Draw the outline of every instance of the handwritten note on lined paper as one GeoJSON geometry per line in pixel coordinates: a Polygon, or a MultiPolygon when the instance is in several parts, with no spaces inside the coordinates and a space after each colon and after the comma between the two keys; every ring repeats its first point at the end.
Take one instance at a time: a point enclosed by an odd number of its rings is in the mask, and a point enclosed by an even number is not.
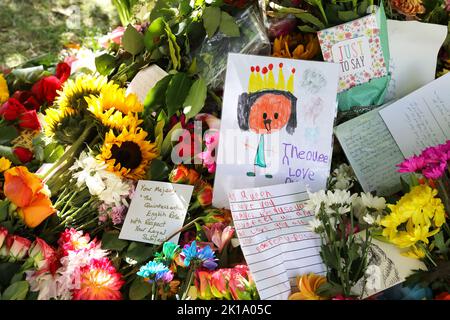
{"type": "Polygon", "coordinates": [[[247,263],[254,278],[261,300],[286,300],[295,286],[295,276],[310,272],[325,274],[325,268],[320,257],[320,239],[318,235],[308,230],[308,222],[314,214],[304,209],[304,203],[308,198],[304,185],[300,183],[290,183],[286,184],[248,189],[242,189],[232,190],[228,195],[230,207],[238,237],[247,263]]]}
{"type": "MultiPolygon", "coordinates": [[[[176,231],[182,227],[193,191],[193,186],[187,185],[166,183],[164,182],[139,180],[120,234],[118,238],[129,240],[149,243],[154,244],[160,244],[176,231]]],[[[179,233],[168,241],[177,243],[179,238],[179,233]]]]}
{"type": "Polygon", "coordinates": [[[367,192],[376,191],[378,195],[384,196],[393,194],[401,189],[400,176],[395,165],[404,160],[402,153],[390,133],[379,113],[380,107],[344,123],[335,128],[335,133],[364,191],[367,192]]]}
{"type": "Polygon", "coordinates": [[[397,101],[379,112],[404,156],[409,157],[420,152],[427,147],[443,143],[450,138],[450,97],[448,94],[448,88],[450,88],[450,73],[437,79],[407,96],[397,101]]]}

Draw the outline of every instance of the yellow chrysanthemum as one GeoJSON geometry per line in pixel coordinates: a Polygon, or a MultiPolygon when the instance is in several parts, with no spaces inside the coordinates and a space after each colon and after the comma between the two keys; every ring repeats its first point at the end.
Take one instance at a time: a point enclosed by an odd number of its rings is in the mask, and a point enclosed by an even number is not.
{"type": "Polygon", "coordinates": [[[113,89],[101,93],[100,96],[95,96],[87,97],[86,100],[88,104],[88,109],[94,117],[100,121],[104,125],[110,129],[114,129],[121,130],[125,128],[129,130],[137,128],[143,121],[138,118],[137,112],[142,111],[143,107],[137,99],[134,94],[129,96],[125,96],[125,90],[120,89],[116,93],[113,89]]]}
{"type": "Polygon", "coordinates": [[[156,145],[146,140],[147,132],[141,129],[136,129],[129,131],[125,129],[117,137],[111,129],[106,135],[104,143],[101,148],[101,152],[98,156],[98,159],[104,162],[108,165],[108,170],[112,171],[121,176],[127,178],[137,180],[144,178],[150,161],[158,156],[156,145]]]}
{"type": "Polygon", "coordinates": [[[59,109],[68,110],[72,109],[77,111],[82,112],[86,109],[87,105],[85,98],[94,95],[99,95],[104,90],[112,89],[117,90],[119,86],[112,82],[108,82],[107,77],[99,76],[83,75],[78,77],[74,80],[70,79],[66,81],[61,91],[58,91],[59,95],[56,101],[56,104],[59,109]]]}
{"type": "Polygon", "coordinates": [[[68,117],[72,116],[76,114],[75,110],[71,108],[49,108],[45,110],[44,122],[43,126],[45,134],[48,136],[53,136],[57,127],[62,121],[64,119],[68,117]]]}
{"type": "Polygon", "coordinates": [[[326,297],[319,296],[316,292],[319,287],[327,282],[325,277],[317,275],[313,273],[308,273],[310,274],[305,274],[301,276],[297,276],[297,283],[299,291],[290,295],[288,299],[291,300],[326,300],[326,297]]]}
{"type": "Polygon", "coordinates": [[[7,170],[11,167],[11,161],[3,157],[1,157],[0,160],[0,173],[1,173],[7,170]]]}
{"type": "MultiPolygon", "coordinates": [[[[429,238],[439,232],[440,228],[445,221],[445,213],[443,204],[440,198],[436,198],[438,191],[426,185],[420,185],[412,188],[410,192],[402,197],[395,205],[387,205],[391,213],[382,219],[380,223],[383,227],[382,235],[384,236],[394,244],[401,248],[407,248],[415,246],[419,242],[429,244],[429,238]]],[[[411,255],[419,256],[418,248],[415,252],[408,253],[411,255]]]]}
{"type": "Polygon", "coordinates": [[[5,79],[1,73],[0,76],[0,104],[1,104],[7,101],[9,97],[9,92],[6,80],[5,79]]]}
{"type": "Polygon", "coordinates": [[[418,247],[415,245],[414,245],[407,251],[402,253],[403,256],[416,259],[421,259],[425,257],[425,252],[422,248],[418,247]]]}

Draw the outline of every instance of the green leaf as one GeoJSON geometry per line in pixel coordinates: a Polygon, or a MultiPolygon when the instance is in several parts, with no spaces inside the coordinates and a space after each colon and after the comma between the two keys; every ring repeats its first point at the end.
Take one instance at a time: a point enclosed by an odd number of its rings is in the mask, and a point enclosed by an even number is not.
{"type": "Polygon", "coordinates": [[[155,128],[155,143],[159,151],[161,149],[164,138],[163,130],[166,122],[164,119],[160,119],[162,120],[158,120],[157,124],[155,128]]]}
{"type": "Polygon", "coordinates": [[[175,131],[181,129],[181,124],[179,121],[169,132],[166,136],[163,142],[161,149],[161,155],[164,157],[168,155],[168,154],[171,150],[173,145],[172,136],[175,131]]]}
{"type": "Polygon", "coordinates": [[[361,2],[358,7],[358,14],[361,16],[365,14],[366,14],[367,10],[368,7],[370,2],[368,1],[370,0],[365,0],[361,1],[361,2]]]}
{"type": "Polygon", "coordinates": [[[158,159],[153,159],[151,163],[147,172],[147,178],[148,180],[157,181],[162,181],[166,180],[170,172],[166,162],[158,159]]]}
{"type": "Polygon", "coordinates": [[[302,25],[304,26],[299,26],[298,29],[303,32],[308,33],[314,33],[318,31],[312,27],[308,25],[302,25]]]}
{"type": "Polygon", "coordinates": [[[20,165],[21,163],[19,159],[15,155],[12,148],[8,146],[6,146],[0,145],[0,157],[4,157],[8,159],[13,163],[16,165],[20,165]]]}
{"type": "Polygon", "coordinates": [[[353,11],[339,11],[338,14],[339,19],[345,22],[351,21],[359,18],[359,15],[353,11]]]}
{"type": "Polygon", "coordinates": [[[144,36],[140,33],[130,24],[129,24],[126,29],[122,38],[122,43],[124,50],[125,50],[133,55],[136,55],[140,53],[144,48],[144,36]]]}
{"type": "Polygon", "coordinates": [[[171,75],[167,75],[156,83],[154,87],[150,89],[144,101],[144,114],[148,115],[159,110],[165,104],[165,100],[166,92],[169,83],[173,76],[171,75]]]}
{"type": "Polygon", "coordinates": [[[440,232],[435,235],[434,234],[435,244],[438,249],[439,249],[439,253],[444,255],[448,253],[449,249],[446,244],[444,238],[444,232],[441,230],[440,232]]]}
{"type": "Polygon", "coordinates": [[[174,114],[179,110],[180,110],[189,92],[192,82],[190,78],[184,73],[181,72],[174,75],[170,81],[167,88],[166,94],[166,98],[167,116],[170,117],[174,114]]]}
{"type": "Polygon", "coordinates": [[[187,72],[189,75],[193,75],[197,73],[197,60],[194,56],[194,58],[192,62],[187,71],[187,72]]]}
{"type": "Polygon", "coordinates": [[[187,96],[183,104],[184,109],[183,110],[184,115],[185,113],[187,120],[193,117],[199,113],[203,107],[206,99],[207,93],[207,87],[205,82],[202,78],[198,78],[191,87],[187,96]]]}
{"type": "Polygon", "coordinates": [[[24,300],[28,292],[29,288],[28,282],[26,281],[20,281],[14,283],[7,288],[4,292],[2,296],[2,300],[24,300]]]}
{"type": "Polygon", "coordinates": [[[310,13],[304,12],[305,13],[301,13],[294,15],[301,20],[306,23],[310,23],[320,29],[324,29],[326,27],[325,24],[316,17],[310,13]]]}
{"type": "Polygon", "coordinates": [[[0,145],[10,145],[12,140],[13,140],[19,136],[19,133],[17,129],[13,126],[3,126],[5,127],[0,127],[0,145]]]}
{"type": "Polygon", "coordinates": [[[166,27],[165,29],[168,37],[169,51],[171,59],[173,66],[174,69],[177,70],[181,67],[181,50],[176,40],[176,37],[172,32],[169,26],[166,23],[166,27]]]}
{"type": "Polygon", "coordinates": [[[221,32],[230,37],[239,37],[240,35],[239,27],[236,23],[235,19],[227,13],[223,11],[222,10],[220,24],[219,28],[220,32],[221,32]]]}
{"type": "Polygon", "coordinates": [[[137,242],[131,242],[126,253],[126,257],[127,257],[138,262],[139,263],[147,261],[153,256],[155,250],[153,246],[149,246],[145,244],[137,242]]]}
{"type": "Polygon", "coordinates": [[[4,201],[0,201],[0,222],[6,220],[8,216],[8,210],[10,203],[8,200],[2,200],[4,201]]]}
{"type": "Polygon", "coordinates": [[[144,42],[145,46],[148,51],[152,51],[153,50],[160,45],[161,41],[161,37],[165,34],[165,28],[166,24],[163,18],[164,17],[159,17],[151,23],[144,35],[144,42]]]}
{"type": "Polygon", "coordinates": [[[112,250],[121,251],[128,245],[128,242],[124,240],[119,239],[119,232],[117,231],[109,231],[111,232],[106,232],[103,234],[102,241],[102,249],[108,250],[112,250]]]}
{"type": "Polygon", "coordinates": [[[116,61],[115,57],[109,54],[105,53],[95,58],[95,65],[98,72],[102,75],[107,76],[113,71],[116,66],[116,61]]]}
{"type": "Polygon", "coordinates": [[[138,276],[132,283],[130,288],[129,295],[130,300],[142,300],[148,295],[151,293],[152,287],[149,283],[145,281],[140,277],[138,276]]]}
{"type": "Polygon", "coordinates": [[[219,27],[221,20],[221,12],[220,8],[211,6],[209,6],[204,9],[202,18],[204,27],[207,33],[209,38],[211,38],[216,32],[219,27]]]}

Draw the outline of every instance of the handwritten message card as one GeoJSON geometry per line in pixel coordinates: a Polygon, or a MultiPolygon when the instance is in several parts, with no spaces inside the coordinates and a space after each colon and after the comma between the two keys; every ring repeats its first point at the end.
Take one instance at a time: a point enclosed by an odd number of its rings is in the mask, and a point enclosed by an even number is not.
{"type": "Polygon", "coordinates": [[[415,154],[420,154],[421,151],[427,147],[444,143],[450,138],[450,96],[448,93],[450,86],[450,73],[437,79],[403,98],[398,100],[379,112],[404,156],[407,158],[415,154]]]}
{"type": "Polygon", "coordinates": [[[330,169],[332,148],[332,133],[334,120],[337,110],[336,100],[339,65],[330,63],[237,54],[229,54],[221,120],[219,144],[216,162],[217,166],[214,187],[213,204],[217,207],[228,207],[227,193],[233,189],[248,188],[301,181],[313,191],[325,188],[330,169]]]}
{"type": "Polygon", "coordinates": [[[325,62],[326,61],[340,63],[339,93],[353,87],[367,82],[374,78],[378,78],[387,75],[387,68],[381,45],[380,36],[380,28],[378,24],[376,14],[371,14],[362,18],[334,27],[317,32],[325,62]]]}
{"type": "Polygon", "coordinates": [[[258,188],[235,190],[229,192],[229,202],[238,237],[247,263],[255,281],[261,300],[286,300],[295,286],[295,276],[310,272],[325,274],[325,268],[320,257],[320,236],[307,230],[308,222],[314,214],[304,209],[304,201],[308,199],[308,195],[302,183],[292,183],[284,185],[278,185],[258,188]]]}
{"type": "Polygon", "coordinates": [[[140,102],[144,103],[146,97],[149,90],[154,87],[156,83],[167,75],[169,75],[165,71],[155,64],[148,67],[139,71],[133,79],[129,85],[127,89],[127,94],[132,93],[136,94],[138,97],[140,102]]]}
{"type": "Polygon", "coordinates": [[[397,171],[396,164],[401,163],[404,159],[400,150],[379,113],[381,107],[350,120],[340,125],[335,128],[335,133],[364,191],[367,192],[376,191],[378,195],[385,196],[401,191],[400,175],[397,171]]]}
{"type": "MultiPolygon", "coordinates": [[[[119,238],[122,239],[143,242],[159,245],[175,232],[182,227],[190,201],[193,189],[193,186],[152,181],[139,180],[135,193],[133,197],[123,226],[119,238]]],[[[178,243],[179,233],[170,239],[171,242],[178,243]]]]}

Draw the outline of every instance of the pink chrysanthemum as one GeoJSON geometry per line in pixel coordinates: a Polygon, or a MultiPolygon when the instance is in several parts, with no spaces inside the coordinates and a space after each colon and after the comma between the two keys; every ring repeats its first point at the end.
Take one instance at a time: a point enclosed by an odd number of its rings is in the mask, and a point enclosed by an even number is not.
{"type": "Polygon", "coordinates": [[[122,300],[122,295],[120,290],[124,282],[122,279],[121,274],[117,272],[115,268],[107,258],[103,258],[101,259],[93,259],[90,264],[81,268],[80,273],[80,288],[73,291],[73,300],[122,300]]]}

